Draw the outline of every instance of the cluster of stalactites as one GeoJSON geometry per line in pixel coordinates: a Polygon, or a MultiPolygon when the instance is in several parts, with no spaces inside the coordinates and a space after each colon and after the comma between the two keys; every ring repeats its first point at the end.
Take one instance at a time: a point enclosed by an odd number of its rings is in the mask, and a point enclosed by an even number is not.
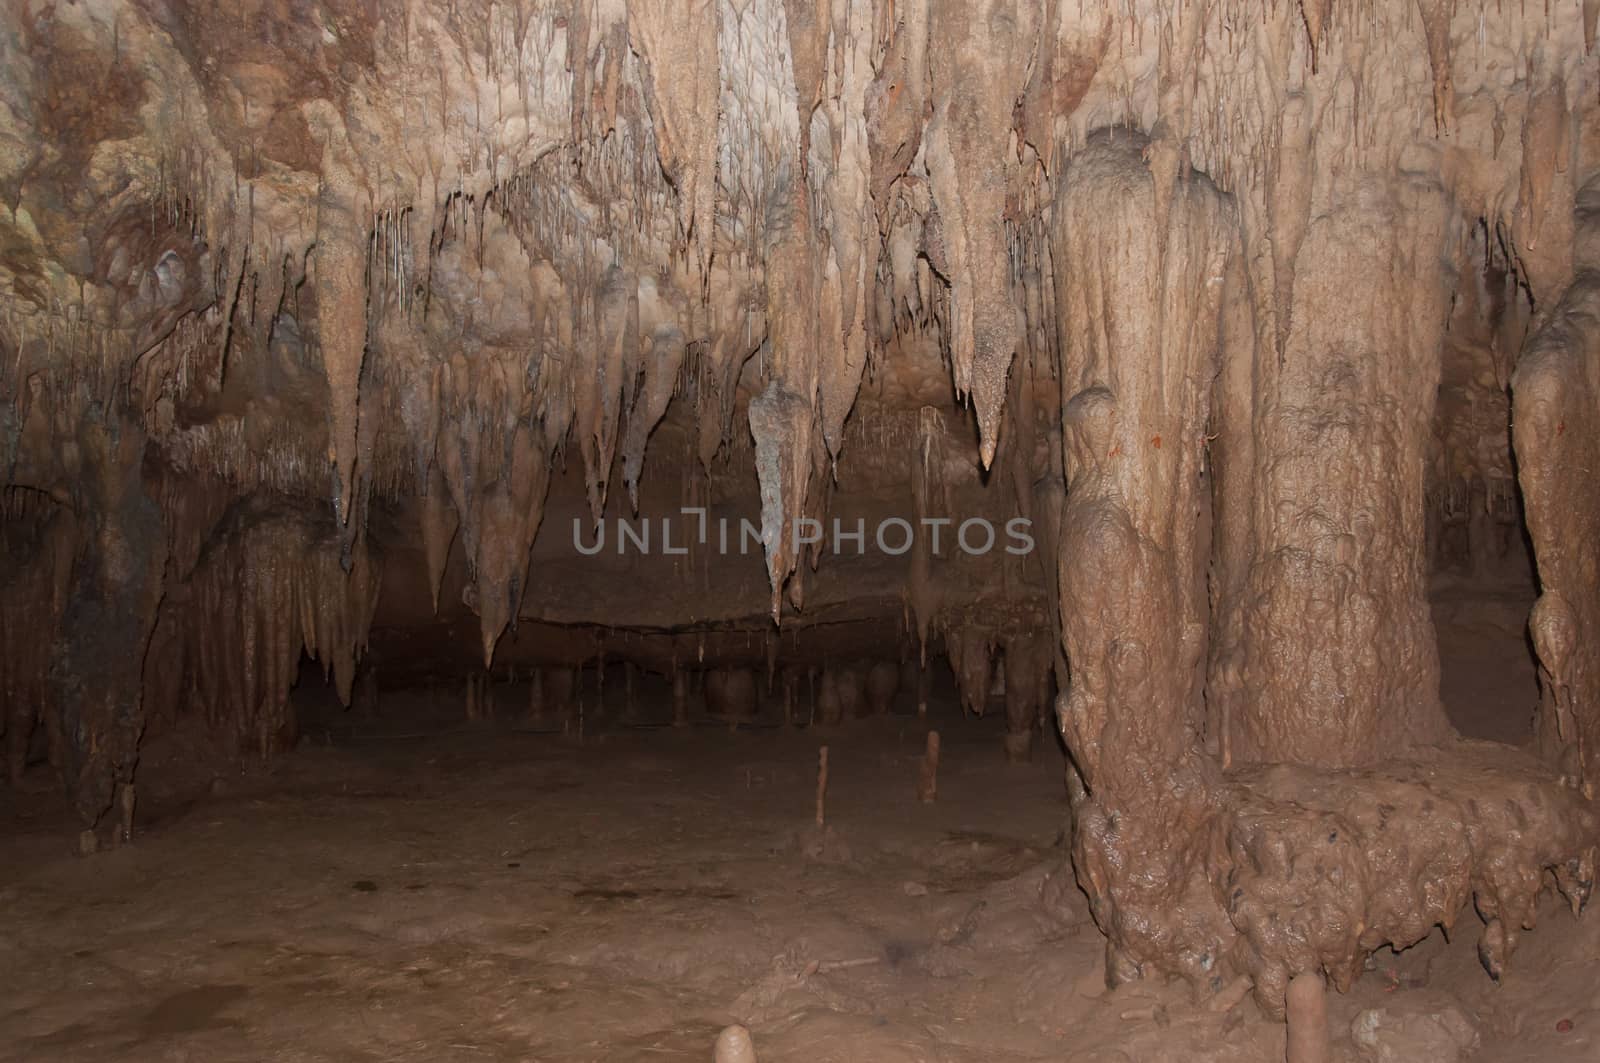
{"type": "Polygon", "coordinates": [[[357,664],[365,650],[380,583],[379,568],[361,538],[348,549],[323,524],[298,515],[243,514],[235,527],[218,533],[184,584],[167,595],[158,618],[144,675],[146,705],[192,707],[212,729],[231,737],[237,749],[265,756],[293,745],[298,733],[289,693],[296,680],[302,654],[320,662],[333,679],[342,702],[350,703],[357,664]]]}
{"type": "Polygon", "coordinates": [[[0,587],[0,699],[6,708],[0,714],[0,731],[4,731],[7,769],[14,784],[25,768],[35,727],[42,723],[47,727],[52,763],[60,762],[60,731],[57,713],[52,712],[48,677],[57,631],[66,606],[72,567],[79,548],[78,524],[73,510],[42,491],[11,486],[0,493],[0,568],[9,574],[0,587]]]}
{"type": "MultiPolygon", "coordinates": [[[[468,40],[458,19],[417,1],[380,14],[371,69],[356,69],[340,100],[291,100],[316,148],[315,177],[265,165],[201,108],[150,107],[172,118],[135,187],[150,209],[143,243],[116,225],[104,249],[104,287],[118,290],[112,324],[93,327],[105,304],[10,324],[29,366],[57,348],[99,344],[106,364],[135,350],[142,415],[173,466],[240,485],[331,498],[348,547],[372,489],[425,495],[436,587],[456,521],[464,531],[488,651],[515,613],[551,459],[574,434],[594,517],[602,515],[617,453],[635,506],[647,442],[692,364],[705,463],[746,432],[734,416],[744,365],[759,350],[758,395],[747,419],[769,527],[817,513],[870,357],[907,338],[930,335],[946,350],[957,395],[971,396],[985,466],[1006,444],[1001,414],[1025,399],[1012,363],[1053,367],[1057,349],[1046,179],[1093,128],[1116,123],[1149,128],[1162,213],[1172,180],[1197,164],[1237,197],[1247,240],[1270,234],[1271,254],[1250,255],[1257,329],[1283,346],[1289,334],[1298,249],[1327,189],[1312,167],[1393,168],[1438,134],[1451,135],[1461,202],[1490,220],[1511,271],[1540,299],[1557,288],[1568,224],[1579,91],[1571,55],[1527,43],[1560,20],[1581,17],[1585,42],[1593,40],[1594,11],[1537,13],[1439,3],[1256,5],[1228,0],[1097,13],[1052,0],[980,13],[944,0],[496,4],[468,40]],[[287,320],[325,380],[326,437],[309,440],[282,418],[184,420],[196,389],[220,395],[237,358],[264,358],[287,320]],[[521,378],[493,398],[440,398],[440,373],[471,376],[486,356],[521,378]],[[524,307],[527,324],[477,317],[485,293],[524,307]],[[481,529],[511,521],[511,557],[483,556],[481,529]],[[1525,106],[1512,106],[1483,72],[1508,60],[1525,106]],[[416,355],[385,368],[388,331],[407,335],[416,355]],[[484,487],[502,467],[528,479],[491,501],[484,487]],[[1466,18],[1480,22],[1476,52],[1463,48],[1466,18]],[[1392,38],[1418,41],[1419,49],[1368,46],[1392,38]],[[436,479],[455,514],[440,514],[436,479]]],[[[124,54],[168,55],[171,44],[137,16],[116,37],[124,54]]],[[[797,562],[778,537],[768,564],[776,615],[797,562]]],[[[168,104],[201,87],[178,76],[150,89],[168,104]]]]}

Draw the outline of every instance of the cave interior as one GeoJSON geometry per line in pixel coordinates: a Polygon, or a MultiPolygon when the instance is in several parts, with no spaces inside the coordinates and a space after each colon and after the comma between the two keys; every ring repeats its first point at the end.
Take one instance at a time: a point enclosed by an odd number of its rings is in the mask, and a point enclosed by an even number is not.
{"type": "Polygon", "coordinates": [[[1588,916],[1600,834],[1600,84],[1596,0],[1080,0],[16,0],[0,9],[0,1060],[173,1060],[1260,1061],[1375,1063],[1600,1060],[1600,923],[1588,916]]]}

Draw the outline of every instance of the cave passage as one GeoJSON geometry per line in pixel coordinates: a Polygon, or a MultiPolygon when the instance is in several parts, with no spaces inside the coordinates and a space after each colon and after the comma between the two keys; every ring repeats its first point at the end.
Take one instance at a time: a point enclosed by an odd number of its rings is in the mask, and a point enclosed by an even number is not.
{"type": "Polygon", "coordinates": [[[1445,1063],[1600,1059],[1600,924],[1589,915],[1600,837],[1600,2],[1189,0],[13,0],[0,11],[0,1060],[357,1060],[1445,1063]]]}

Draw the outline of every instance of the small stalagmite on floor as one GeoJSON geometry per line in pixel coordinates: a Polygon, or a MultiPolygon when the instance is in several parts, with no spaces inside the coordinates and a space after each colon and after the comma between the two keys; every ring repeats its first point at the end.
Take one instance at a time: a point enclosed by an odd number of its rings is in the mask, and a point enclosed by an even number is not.
{"type": "Polygon", "coordinates": [[[924,754],[919,765],[917,792],[918,800],[923,803],[931,803],[936,801],[941,740],[938,731],[930,731],[927,736],[924,754]]]}
{"type": "Polygon", "coordinates": [[[722,1030],[716,1040],[714,1050],[714,1063],[758,1063],[751,1032],[742,1025],[732,1025],[722,1030]]]}

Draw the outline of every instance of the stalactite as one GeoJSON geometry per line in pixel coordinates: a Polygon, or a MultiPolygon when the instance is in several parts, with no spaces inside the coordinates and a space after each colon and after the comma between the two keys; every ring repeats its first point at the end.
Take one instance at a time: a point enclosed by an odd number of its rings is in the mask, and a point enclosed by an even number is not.
{"type": "Polygon", "coordinates": [[[983,628],[973,626],[959,627],[953,626],[944,631],[944,641],[951,668],[954,674],[964,711],[981,718],[986,713],[993,674],[993,645],[991,633],[983,628]]]}
{"type": "MultiPolygon", "coordinates": [[[[547,492],[575,442],[592,518],[603,515],[617,450],[635,512],[673,495],[704,506],[747,504],[756,467],[772,613],[838,601],[801,563],[792,522],[825,517],[858,467],[909,490],[918,519],[947,516],[972,471],[950,399],[921,386],[941,361],[978,416],[978,462],[1006,481],[986,504],[1032,516],[1040,560],[972,570],[918,538],[903,599],[923,649],[942,632],[969,711],[984,711],[1001,660],[1014,746],[1052,673],[1073,680],[1059,706],[1075,774],[1075,863],[1112,946],[1110,976],[1178,971],[1204,988],[1246,970],[1269,1012],[1317,970],[1342,987],[1382,942],[1409,943],[1477,904],[1485,967],[1502,970],[1548,876],[1577,904],[1593,879],[1594,599],[1589,478],[1595,381],[1584,334],[1594,203],[1573,199],[1591,164],[1593,3],[1456,8],[1449,2],[1091,5],[935,0],[558,0],[452,3],[369,7],[371,38],[273,52],[284,14],[264,9],[261,47],[290,73],[265,90],[231,45],[234,24],[193,5],[57,4],[51,16],[109,70],[90,116],[47,93],[48,41],[12,50],[0,200],[0,468],[29,515],[0,511],[0,678],[11,750],[41,723],[86,822],[98,824],[128,792],[147,706],[201,714],[240,746],[264,753],[293,739],[287,692],[302,650],[323,659],[347,696],[378,590],[366,519],[419,531],[434,608],[458,542],[486,665],[521,611],[547,492]],[[1427,461],[1440,354],[1488,359],[1502,389],[1529,327],[1538,328],[1515,375],[1517,449],[1543,592],[1529,624],[1541,666],[1540,765],[1452,744],[1439,713],[1422,550],[1425,507],[1481,515],[1512,500],[1510,473],[1427,461]],[[1479,221],[1504,306],[1445,338],[1446,307],[1478,298],[1460,230],[1479,221]],[[1056,617],[1063,645],[1038,646],[1041,612],[1056,617]],[[645,462],[653,433],[676,449],[645,462]]],[[[861,658],[822,671],[818,722],[837,725],[863,697],[861,658]]],[[[707,699],[725,700],[742,667],[701,637],[707,699]]],[[[571,664],[551,663],[534,689],[563,717],[575,703],[571,664]]],[[[674,643],[674,722],[688,722],[687,632],[674,643]]],[[[708,598],[715,587],[708,549],[685,562],[708,598]]],[[[881,665],[866,673],[869,705],[888,687],[881,665]]]]}
{"type": "Polygon", "coordinates": [[[1432,70],[1434,118],[1437,132],[1442,135],[1450,130],[1454,121],[1454,96],[1451,63],[1450,23],[1456,6],[1454,0],[1417,0],[1417,8],[1422,20],[1427,51],[1432,70]]]}
{"type": "Polygon", "coordinates": [[[604,510],[608,476],[614,461],[618,422],[625,396],[638,376],[640,355],[638,282],[616,267],[599,279],[594,297],[593,335],[581,334],[575,353],[579,361],[575,377],[578,390],[575,417],[592,515],[598,522],[604,510]]]}
{"type": "Polygon", "coordinates": [[[182,680],[188,702],[199,706],[208,725],[227,736],[234,748],[266,757],[294,745],[299,729],[289,699],[302,653],[321,662],[333,678],[342,703],[350,705],[358,662],[364,652],[380,584],[378,568],[361,536],[355,541],[348,575],[343,567],[342,534],[332,526],[248,506],[233,515],[231,524],[207,550],[181,592],[163,604],[156,645],[167,646],[180,660],[166,662],[166,675],[182,680]]]}
{"type": "Polygon", "coordinates": [[[927,129],[927,161],[935,199],[943,223],[954,307],[950,357],[957,393],[971,395],[978,416],[982,464],[988,468],[997,447],[1008,373],[1017,342],[1017,315],[1008,283],[1005,223],[1006,177],[1013,134],[1013,105],[1026,86],[1027,63],[1036,42],[1036,10],[1025,4],[1002,19],[987,17],[966,5],[940,2],[932,7],[930,38],[950,43],[930,52],[930,76],[934,87],[933,114],[927,129]]]}
{"type": "Polygon", "coordinates": [[[482,530],[477,552],[476,575],[485,667],[492,661],[495,644],[506,627],[515,620],[525,587],[529,552],[543,516],[544,503],[549,481],[549,461],[541,440],[529,426],[519,426],[511,443],[511,455],[502,480],[483,490],[478,503],[482,508],[482,530]]]}
{"type": "Polygon", "coordinates": [[[656,129],[656,142],[662,166],[678,195],[678,233],[703,279],[708,276],[714,240],[718,110],[720,75],[718,44],[721,6],[712,0],[671,0],[667,2],[631,2],[628,6],[628,30],[634,47],[645,61],[648,71],[644,91],[656,129]]]}
{"type": "Polygon", "coordinates": [[[650,342],[643,385],[639,390],[627,414],[627,427],[623,445],[625,482],[634,512],[639,508],[638,488],[643,469],[646,446],[650,436],[663,417],[673,397],[673,393],[686,353],[686,344],[682,333],[675,326],[665,325],[658,328],[650,342]]]}
{"type": "Polygon", "coordinates": [[[823,320],[818,333],[818,380],[821,429],[829,454],[836,460],[842,447],[844,423],[855,401],[867,363],[869,284],[876,257],[868,254],[874,219],[870,195],[872,162],[866,111],[871,75],[870,7],[864,4],[849,4],[833,19],[834,73],[818,112],[830,130],[831,161],[826,168],[810,168],[812,190],[829,204],[825,215],[827,243],[819,248],[821,256],[819,301],[823,320]]]}
{"type": "Polygon", "coordinates": [[[322,182],[317,211],[318,241],[314,279],[318,306],[320,350],[329,385],[332,445],[330,454],[336,510],[342,524],[349,519],[355,484],[359,388],[367,341],[364,230],[359,221],[364,190],[347,142],[342,118],[326,104],[312,113],[312,120],[320,127],[323,143],[322,182]]]}
{"type": "Polygon", "coordinates": [[[438,465],[430,465],[427,483],[421,503],[421,531],[428,572],[428,583],[434,612],[438,613],[440,593],[450,550],[460,525],[460,520],[448,497],[448,488],[438,465]]]}
{"type": "Polygon", "coordinates": [[[928,95],[928,0],[903,0],[893,6],[894,22],[888,29],[889,37],[877,74],[868,91],[866,109],[871,155],[871,195],[883,229],[891,202],[890,189],[906,173],[921,150],[928,95]]]}
{"type": "Polygon", "coordinates": [[[791,526],[804,513],[812,466],[812,445],[818,384],[817,279],[808,195],[798,180],[789,187],[790,208],[773,239],[768,258],[768,326],[772,357],[771,381],[749,407],[750,430],[756,444],[756,466],[761,488],[762,536],[772,594],[773,620],[780,619],[782,590],[798,562],[791,526]]]}

